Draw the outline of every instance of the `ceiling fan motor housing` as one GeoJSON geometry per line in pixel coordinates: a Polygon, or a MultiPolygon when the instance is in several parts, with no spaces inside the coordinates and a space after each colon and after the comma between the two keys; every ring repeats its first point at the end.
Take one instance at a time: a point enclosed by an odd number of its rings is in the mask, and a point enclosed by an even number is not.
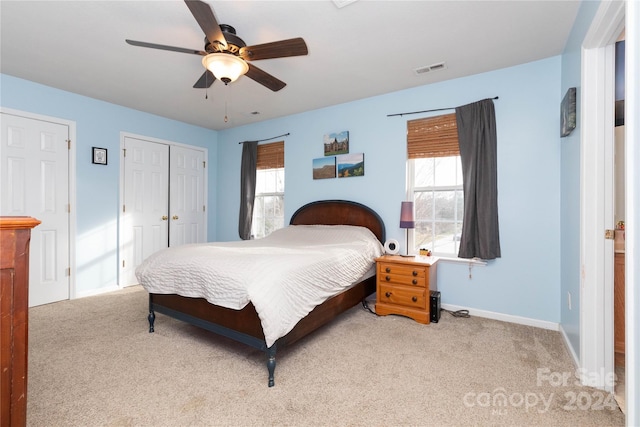
{"type": "Polygon", "coordinates": [[[220,28],[227,42],[226,46],[218,40],[211,42],[205,36],[205,51],[208,53],[213,53],[217,52],[230,53],[238,56],[239,50],[247,45],[241,38],[237,36],[235,28],[226,24],[220,24],[220,28]]]}

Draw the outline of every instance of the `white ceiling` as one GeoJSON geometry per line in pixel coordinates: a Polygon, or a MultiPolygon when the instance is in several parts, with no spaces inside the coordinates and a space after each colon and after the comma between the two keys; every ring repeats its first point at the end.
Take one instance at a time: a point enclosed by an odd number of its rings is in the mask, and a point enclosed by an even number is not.
{"type": "Polygon", "coordinates": [[[126,38],[135,40],[201,50],[204,45],[204,35],[183,1],[1,1],[0,5],[1,27],[0,72],[79,94],[211,129],[220,130],[445,80],[471,75],[541,59],[562,53],[579,7],[579,1],[337,1],[209,1],[219,23],[232,25],[248,46],[296,37],[303,37],[310,51],[306,56],[255,61],[255,65],[288,84],[282,91],[273,92],[245,76],[226,87],[218,80],[208,90],[191,88],[204,71],[200,56],[131,46],[125,43],[126,38]],[[417,75],[415,68],[446,62],[446,69],[417,75]],[[335,4],[349,3],[342,8],[335,4]]]}

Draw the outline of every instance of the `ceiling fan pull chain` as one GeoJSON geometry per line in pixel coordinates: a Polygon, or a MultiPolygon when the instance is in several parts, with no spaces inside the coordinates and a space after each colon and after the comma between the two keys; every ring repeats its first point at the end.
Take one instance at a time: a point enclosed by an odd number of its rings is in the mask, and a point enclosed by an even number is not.
{"type": "Polygon", "coordinates": [[[229,119],[228,118],[228,104],[229,100],[231,97],[232,87],[229,85],[225,85],[223,89],[225,96],[225,108],[224,123],[227,123],[229,119]]]}
{"type": "Polygon", "coordinates": [[[205,73],[205,100],[208,100],[208,89],[210,85],[209,86],[208,79],[208,73],[205,73]]]}
{"type": "Polygon", "coordinates": [[[225,111],[224,122],[226,123],[228,122],[227,109],[227,102],[225,99],[225,111]]]}

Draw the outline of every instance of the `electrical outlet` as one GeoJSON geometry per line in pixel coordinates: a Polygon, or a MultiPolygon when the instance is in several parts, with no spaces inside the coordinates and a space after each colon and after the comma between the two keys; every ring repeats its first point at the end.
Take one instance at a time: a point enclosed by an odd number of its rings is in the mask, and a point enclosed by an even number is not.
{"type": "Polygon", "coordinates": [[[568,292],[567,293],[568,299],[567,297],[568,309],[571,310],[572,310],[572,305],[571,294],[572,293],[568,292]]]}

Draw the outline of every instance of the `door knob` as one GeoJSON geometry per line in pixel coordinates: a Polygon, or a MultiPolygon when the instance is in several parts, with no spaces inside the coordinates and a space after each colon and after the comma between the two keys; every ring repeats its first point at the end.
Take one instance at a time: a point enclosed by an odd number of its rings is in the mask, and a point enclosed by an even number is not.
{"type": "Polygon", "coordinates": [[[180,218],[176,215],[175,215],[171,218],[174,220],[178,220],[180,218]]]}
{"type": "Polygon", "coordinates": [[[164,221],[168,220],[168,216],[167,215],[163,215],[162,218],[163,222],[164,221]]]}

